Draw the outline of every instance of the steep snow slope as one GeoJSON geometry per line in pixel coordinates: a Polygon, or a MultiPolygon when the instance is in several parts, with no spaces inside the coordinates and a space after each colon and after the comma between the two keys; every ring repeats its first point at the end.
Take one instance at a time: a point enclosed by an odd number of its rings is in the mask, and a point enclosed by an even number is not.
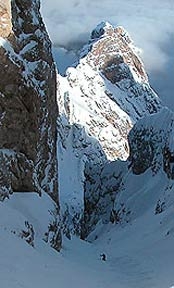
{"type": "MultiPolygon", "coordinates": [[[[1,230],[0,247],[1,284],[3,288],[10,287],[18,288],[43,287],[54,287],[59,284],[62,288],[73,287],[79,288],[83,287],[118,288],[154,288],[173,287],[174,283],[173,276],[173,258],[174,248],[173,244],[174,230],[173,216],[174,196],[174,184],[171,173],[173,165],[172,151],[174,114],[165,108],[157,114],[143,118],[137,122],[130,135],[130,143],[131,149],[135,149],[134,145],[139,147],[139,154],[125,162],[118,161],[107,163],[102,171],[101,176],[102,183],[101,188],[106,191],[117,186],[117,190],[112,190],[112,204],[115,200],[111,215],[112,223],[106,224],[108,215],[101,214],[96,228],[88,237],[88,242],[74,238],[70,241],[64,238],[62,250],[58,253],[51,249],[44,240],[50,241],[54,235],[51,230],[47,238],[48,227],[55,222],[54,213],[55,206],[50,198],[44,193],[40,199],[36,194],[28,193],[23,194],[19,193],[13,194],[11,198],[4,201],[0,207],[0,226],[1,230]],[[145,171],[132,169],[135,160],[136,168],[142,165],[140,154],[144,152],[145,147],[149,151],[149,144],[154,152],[145,171]],[[28,241],[27,231],[26,220],[34,228],[34,243],[28,241]],[[107,261],[100,261],[100,254],[106,253],[107,261]],[[163,119],[163,125],[159,125],[159,119],[163,119]]],[[[107,212],[111,211],[109,206],[107,212]]]]}
{"type": "Polygon", "coordinates": [[[61,240],[60,229],[59,224],[60,220],[57,212],[58,208],[57,206],[47,194],[43,194],[41,198],[37,194],[29,192],[28,193],[22,192],[24,193],[16,193],[12,195],[10,199],[6,199],[0,206],[0,212],[1,218],[0,222],[1,232],[5,231],[11,235],[15,235],[16,238],[20,238],[24,240],[33,247],[37,246],[39,242],[44,241],[57,250],[60,250],[61,244],[61,240]]]}
{"type": "Polygon", "coordinates": [[[120,159],[125,160],[129,154],[129,148],[127,138],[129,132],[134,123],[143,116],[148,114],[155,113],[161,109],[161,104],[159,99],[150,86],[142,63],[137,54],[137,49],[134,45],[127,32],[121,27],[114,28],[108,23],[100,23],[91,34],[89,42],[80,53],[79,60],[75,67],[68,68],[65,78],[58,75],[58,102],[60,115],[58,119],[58,131],[59,135],[58,152],[58,157],[60,165],[59,172],[60,196],[64,222],[66,222],[67,229],[73,230],[73,226],[77,226],[74,230],[79,232],[81,224],[86,222],[85,218],[88,214],[93,212],[98,196],[89,190],[86,184],[84,188],[84,182],[96,182],[99,175],[104,164],[111,160],[120,159]],[[86,215],[82,220],[81,215],[86,215]],[[73,219],[66,219],[69,217],[73,219]]]}
{"type": "MultiPolygon", "coordinates": [[[[149,210],[143,215],[127,225],[128,226],[111,224],[107,225],[98,225],[96,231],[88,239],[92,241],[98,237],[98,239],[91,243],[74,238],[70,241],[64,238],[64,244],[60,254],[52,249],[43,241],[39,238],[45,230],[48,224],[47,217],[47,207],[53,208],[46,195],[42,201],[39,201],[39,206],[42,202],[42,210],[39,212],[32,205],[23,206],[25,201],[24,197],[28,195],[19,193],[19,195],[12,195],[12,204],[7,199],[0,208],[1,220],[0,254],[1,280],[1,286],[4,288],[12,287],[17,288],[57,287],[66,288],[68,287],[77,288],[85,287],[116,288],[169,288],[174,285],[173,276],[173,255],[174,251],[173,240],[173,214],[171,210],[166,211],[162,214],[156,215],[149,210]],[[36,227],[36,238],[34,247],[27,244],[24,240],[17,237],[13,232],[14,229],[22,227],[26,219],[36,227]],[[107,257],[106,262],[100,260],[100,253],[105,253],[107,257]],[[8,221],[6,210],[4,212],[4,206],[10,217],[8,221]]],[[[28,194],[31,204],[36,203],[32,195],[28,194]]]]}

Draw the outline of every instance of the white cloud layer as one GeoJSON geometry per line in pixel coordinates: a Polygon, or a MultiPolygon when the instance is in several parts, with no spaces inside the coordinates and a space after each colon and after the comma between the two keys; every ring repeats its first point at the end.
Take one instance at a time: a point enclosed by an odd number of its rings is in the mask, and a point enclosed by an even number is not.
{"type": "MultiPolygon", "coordinates": [[[[80,45],[88,40],[89,34],[98,23],[105,20],[110,22],[114,25],[121,25],[125,27],[131,36],[137,46],[141,47],[143,50],[143,57],[153,85],[167,104],[171,102],[172,90],[174,91],[174,84],[171,78],[171,74],[174,74],[174,58],[173,54],[174,40],[174,0],[89,0],[41,0],[42,6],[42,12],[53,43],[58,46],[62,46],[68,49],[75,43],[80,45]],[[165,82],[163,85],[160,81],[165,82]]],[[[174,108],[174,99],[172,102],[174,108]]]]}

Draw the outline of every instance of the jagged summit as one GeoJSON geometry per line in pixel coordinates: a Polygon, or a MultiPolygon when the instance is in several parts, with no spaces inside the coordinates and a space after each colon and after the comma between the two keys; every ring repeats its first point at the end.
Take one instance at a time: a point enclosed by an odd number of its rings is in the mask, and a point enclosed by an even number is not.
{"type": "Polygon", "coordinates": [[[92,32],[88,45],[83,48],[81,53],[81,57],[88,56],[89,59],[93,61],[90,62],[101,71],[108,80],[115,84],[120,82],[125,79],[142,83],[148,83],[148,77],[145,71],[143,63],[139,57],[139,49],[134,45],[132,40],[130,36],[126,30],[122,26],[114,27],[110,23],[106,22],[100,22],[92,32]]]}
{"type": "Polygon", "coordinates": [[[110,23],[106,21],[102,21],[95,27],[91,33],[89,42],[96,40],[96,41],[103,37],[108,36],[114,36],[112,35],[117,34],[118,37],[119,35],[124,38],[125,41],[130,44],[131,43],[133,43],[133,41],[128,33],[124,28],[123,26],[117,26],[115,27],[110,23]]]}
{"type": "Polygon", "coordinates": [[[98,39],[108,33],[109,30],[113,29],[113,26],[108,22],[103,21],[97,25],[92,32],[90,38],[92,39],[90,40],[94,40],[98,39]]]}

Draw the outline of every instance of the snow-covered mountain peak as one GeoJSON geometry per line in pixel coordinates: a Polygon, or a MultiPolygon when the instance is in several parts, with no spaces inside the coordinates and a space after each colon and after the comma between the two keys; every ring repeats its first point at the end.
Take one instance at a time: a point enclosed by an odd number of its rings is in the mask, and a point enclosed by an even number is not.
{"type": "Polygon", "coordinates": [[[92,42],[92,40],[96,40],[108,33],[109,33],[109,31],[113,30],[113,26],[108,22],[103,21],[97,25],[93,30],[91,33],[90,37],[92,42]]]}
{"type": "MultiPolygon", "coordinates": [[[[101,194],[99,189],[95,187],[104,165],[109,161],[119,159],[126,160],[129,155],[128,136],[130,130],[136,121],[142,117],[150,114],[155,113],[161,109],[161,105],[160,100],[150,86],[144,68],[143,64],[137,55],[131,40],[126,31],[121,27],[114,28],[108,23],[105,22],[98,25],[96,29],[92,32],[93,38],[84,48],[75,67],[67,68],[66,77],[58,76],[58,103],[60,116],[58,120],[58,126],[59,140],[58,147],[59,167],[60,199],[61,204],[65,209],[64,215],[67,229],[80,231],[82,221],[84,224],[82,229],[87,231],[82,233],[84,237],[88,234],[89,230],[86,224],[92,225],[90,213],[97,215],[94,222],[100,217],[101,204],[100,199],[104,198],[101,194]],[[65,167],[73,167],[73,174],[71,169],[67,169],[65,174],[65,167]],[[84,221],[81,220],[84,215],[84,221]]],[[[105,203],[101,202],[104,208],[105,203]]]]}
{"type": "Polygon", "coordinates": [[[124,159],[128,156],[127,141],[127,135],[132,125],[141,117],[145,115],[157,112],[161,107],[160,100],[151,88],[148,82],[147,76],[142,62],[136,54],[136,50],[127,32],[121,27],[114,28],[112,25],[106,22],[102,22],[93,30],[92,35],[93,41],[91,40],[82,50],[77,64],[75,68],[68,68],[64,79],[60,76],[58,76],[59,87],[58,92],[62,99],[59,104],[60,110],[68,104],[62,105],[68,94],[69,107],[68,118],[71,119],[71,123],[77,123],[83,125],[87,130],[89,134],[97,139],[102,146],[107,157],[112,160],[119,157],[124,159]],[[109,144],[105,142],[111,141],[109,144]]]}
{"type": "Polygon", "coordinates": [[[108,22],[102,22],[91,32],[91,37],[88,44],[83,48],[81,53],[81,57],[87,56],[87,60],[93,67],[97,67],[104,75],[108,80],[115,84],[119,83],[123,80],[129,81],[131,86],[133,81],[144,83],[148,82],[148,78],[144,68],[144,66],[139,56],[140,49],[139,49],[134,45],[132,40],[128,33],[122,26],[114,27],[108,22]]]}
{"type": "Polygon", "coordinates": [[[133,43],[133,41],[128,33],[124,28],[123,26],[117,26],[115,27],[110,23],[106,21],[103,21],[97,25],[93,30],[91,33],[89,41],[91,43],[95,41],[99,40],[104,37],[108,36],[113,37],[119,37],[119,36],[124,38],[125,42],[129,43],[127,44],[133,43]]]}

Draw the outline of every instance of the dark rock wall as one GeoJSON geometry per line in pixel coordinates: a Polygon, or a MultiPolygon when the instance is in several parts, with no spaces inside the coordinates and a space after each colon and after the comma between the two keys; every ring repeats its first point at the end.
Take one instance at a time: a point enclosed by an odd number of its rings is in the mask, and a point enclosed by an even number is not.
{"type": "MultiPolygon", "coordinates": [[[[20,154],[30,162],[30,176],[24,181],[29,183],[24,183],[19,174],[19,185],[10,178],[11,191],[36,191],[40,193],[44,191],[51,195],[54,200],[58,201],[57,181],[56,132],[56,121],[58,113],[56,99],[56,73],[51,51],[51,43],[42,20],[39,10],[40,8],[40,1],[36,0],[11,0],[11,11],[9,8],[9,1],[4,1],[4,7],[0,7],[0,9],[6,19],[9,29],[4,30],[0,29],[1,36],[3,39],[0,49],[0,149],[6,149],[14,151],[13,157],[20,154]]],[[[8,164],[9,169],[13,172],[8,164]]]]}

